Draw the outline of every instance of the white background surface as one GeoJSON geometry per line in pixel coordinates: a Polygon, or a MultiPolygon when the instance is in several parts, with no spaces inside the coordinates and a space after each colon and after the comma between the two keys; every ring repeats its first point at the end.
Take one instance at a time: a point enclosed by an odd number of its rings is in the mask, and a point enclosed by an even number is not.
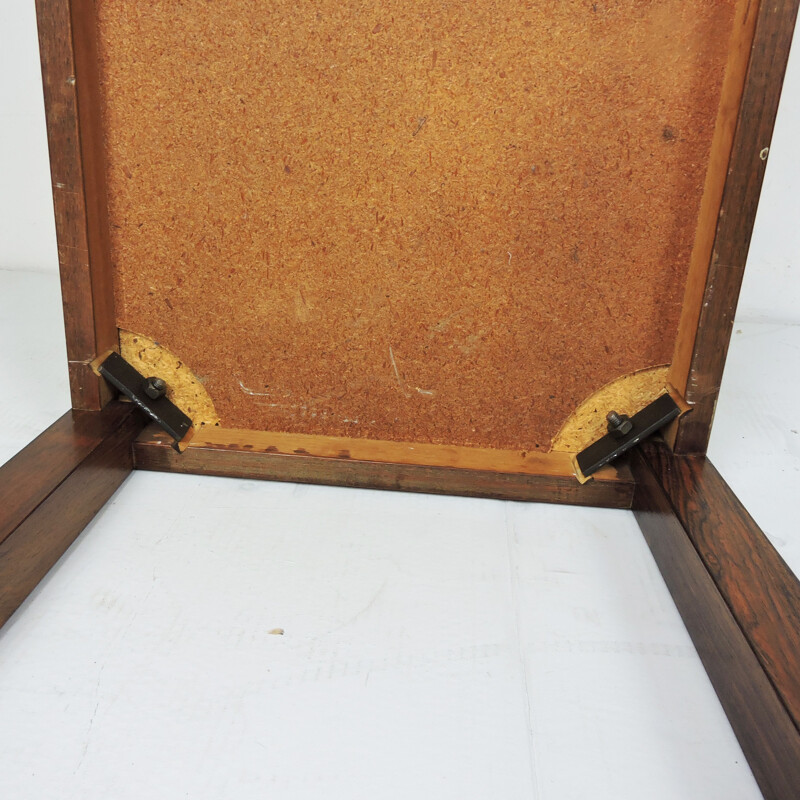
{"type": "MultiPolygon", "coordinates": [[[[135,472],[0,634],[0,797],[27,800],[50,798],[479,798],[748,799],[760,796],[631,513],[135,472]]],[[[798,476],[800,465],[798,267],[800,260],[797,141],[800,64],[795,56],[788,76],[711,447],[711,456],[795,571],[800,572],[798,476]]],[[[0,266],[0,361],[1,463],[69,407],[32,0],[3,0],[0,10],[0,266]]]]}

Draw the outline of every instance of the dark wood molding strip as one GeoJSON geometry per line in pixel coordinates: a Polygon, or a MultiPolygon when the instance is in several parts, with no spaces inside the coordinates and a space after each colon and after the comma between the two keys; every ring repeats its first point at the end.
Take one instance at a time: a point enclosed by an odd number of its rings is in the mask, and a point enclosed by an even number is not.
{"type": "Polygon", "coordinates": [[[649,442],[642,446],[642,452],[704,564],[786,706],[796,725],[800,726],[800,582],[792,572],[710,461],[701,456],[676,457],[661,443],[649,442]]]}
{"type": "Polygon", "coordinates": [[[92,372],[88,365],[97,355],[119,346],[115,319],[97,66],[95,5],[91,0],[36,0],[45,105],[69,368],[73,407],[83,409],[101,409],[113,396],[106,383],[92,372]]]}
{"type": "Polygon", "coordinates": [[[0,625],[4,624],[110,497],[133,468],[131,444],[146,423],[146,418],[131,405],[113,402],[103,412],[70,411],[0,469],[0,625]]]}
{"type": "Polygon", "coordinates": [[[0,542],[4,541],[45,498],[54,491],[69,473],[78,468],[98,445],[102,441],[114,432],[130,414],[131,405],[123,403],[110,404],[102,413],[69,411],[0,468],[0,542]]]}
{"type": "Polygon", "coordinates": [[[675,452],[683,454],[702,453],[706,451],[731,335],[734,318],[751,239],[774,126],[800,0],[781,0],[781,2],[761,2],[718,220],[715,239],[686,383],[685,398],[695,409],[679,421],[674,446],[675,452]]]}
{"type": "Polygon", "coordinates": [[[634,484],[627,468],[621,466],[613,478],[598,479],[582,485],[571,475],[509,473],[500,471],[377,461],[260,451],[231,445],[191,444],[184,453],[178,454],[157,431],[148,428],[134,444],[135,468],[162,471],[379,489],[618,508],[631,508],[634,484]]]}
{"type": "MultiPolygon", "coordinates": [[[[800,797],[800,733],[742,629],[678,516],[656,473],[650,467],[650,455],[637,450],[632,454],[631,463],[637,483],[633,506],[634,513],[744,753],[766,800],[793,800],[800,797]]],[[[699,493],[687,493],[684,504],[695,507],[695,521],[706,514],[715,517],[713,511],[724,498],[705,494],[707,487],[701,487],[699,493]]],[[[743,590],[766,601],[758,584],[747,585],[748,578],[742,576],[743,590]]],[[[706,526],[711,530],[720,523],[717,519],[706,526]]],[[[720,538],[725,535],[725,528],[716,528],[720,538]]],[[[727,556],[720,551],[721,562],[727,562],[727,556]]]]}

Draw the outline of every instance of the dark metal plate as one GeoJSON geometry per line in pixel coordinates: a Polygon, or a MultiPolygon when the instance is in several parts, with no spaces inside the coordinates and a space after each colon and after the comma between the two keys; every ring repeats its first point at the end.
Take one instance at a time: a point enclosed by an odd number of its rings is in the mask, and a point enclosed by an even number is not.
{"type": "Polygon", "coordinates": [[[633,425],[632,430],[621,438],[607,434],[577,455],[576,459],[581,472],[587,478],[595,472],[679,416],[681,410],[669,394],[664,394],[630,418],[633,425]]]}
{"type": "Polygon", "coordinates": [[[134,403],[175,440],[176,446],[184,437],[192,426],[192,420],[169,400],[165,397],[151,398],[145,393],[146,377],[141,374],[116,352],[112,352],[98,367],[100,374],[134,403]]]}

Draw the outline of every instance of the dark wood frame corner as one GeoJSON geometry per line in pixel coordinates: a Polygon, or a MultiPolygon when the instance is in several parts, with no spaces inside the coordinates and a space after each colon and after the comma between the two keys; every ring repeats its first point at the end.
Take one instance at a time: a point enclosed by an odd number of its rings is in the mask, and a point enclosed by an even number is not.
{"type": "Polygon", "coordinates": [[[800,584],[705,455],[800,0],[739,3],[739,34],[734,38],[717,126],[718,136],[706,188],[670,382],[694,409],[674,424],[663,441],[649,442],[583,487],[574,478],[565,457],[519,460],[519,454],[489,454],[447,447],[428,460],[393,443],[361,443],[351,452],[322,437],[310,442],[238,440],[232,431],[201,437],[180,456],[132,405],[120,402],[88,365],[99,355],[118,347],[110,251],[93,0],[36,0],[73,408],[0,470],[0,626],[9,618],[134,467],[149,469],[628,508],[632,508],[766,799],[789,800],[800,797],[800,584]]]}

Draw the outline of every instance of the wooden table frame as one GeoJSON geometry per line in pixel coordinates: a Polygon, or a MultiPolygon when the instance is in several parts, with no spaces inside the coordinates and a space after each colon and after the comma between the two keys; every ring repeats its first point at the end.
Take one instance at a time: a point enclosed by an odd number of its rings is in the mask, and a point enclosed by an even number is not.
{"type": "Polygon", "coordinates": [[[641,445],[625,462],[582,487],[575,480],[567,459],[549,458],[523,472],[502,465],[500,457],[464,448],[448,448],[429,459],[397,444],[362,442],[357,453],[341,452],[333,440],[296,437],[282,449],[212,437],[179,456],[130,404],[122,403],[88,365],[100,354],[119,347],[114,309],[98,86],[93,0],[36,0],[64,307],[72,409],[0,469],[0,626],[7,620],[134,468],[579,504],[632,509],[764,795],[769,800],[800,798],[800,583],[705,456],[796,17],[800,0],[744,3],[739,36],[734,38],[701,213],[701,225],[670,379],[693,408],[660,440],[641,445]]]}

